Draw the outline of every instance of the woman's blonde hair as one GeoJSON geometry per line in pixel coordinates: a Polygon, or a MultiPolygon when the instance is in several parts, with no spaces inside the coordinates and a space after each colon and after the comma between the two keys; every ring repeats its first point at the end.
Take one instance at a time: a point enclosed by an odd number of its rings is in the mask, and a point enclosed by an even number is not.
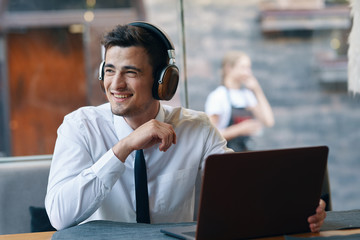
{"type": "Polygon", "coordinates": [[[236,62],[241,58],[249,58],[249,56],[245,53],[241,51],[230,51],[225,54],[222,61],[222,78],[221,83],[223,84],[225,78],[228,71],[235,66],[236,62]]]}

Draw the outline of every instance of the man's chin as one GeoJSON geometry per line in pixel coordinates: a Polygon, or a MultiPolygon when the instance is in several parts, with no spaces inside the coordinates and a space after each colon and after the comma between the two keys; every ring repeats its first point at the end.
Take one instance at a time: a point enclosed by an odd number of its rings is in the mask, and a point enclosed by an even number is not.
{"type": "Polygon", "coordinates": [[[114,115],[121,116],[125,116],[126,115],[126,111],[124,111],[124,110],[112,107],[111,106],[111,110],[114,115]]]}
{"type": "Polygon", "coordinates": [[[114,115],[125,117],[131,117],[137,114],[135,113],[138,113],[138,111],[132,111],[129,109],[122,109],[111,107],[111,110],[114,115]]]}

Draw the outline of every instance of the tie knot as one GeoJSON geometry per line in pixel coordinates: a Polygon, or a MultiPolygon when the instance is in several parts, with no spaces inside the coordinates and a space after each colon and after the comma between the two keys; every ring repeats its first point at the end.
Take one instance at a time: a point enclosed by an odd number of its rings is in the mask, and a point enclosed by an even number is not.
{"type": "Polygon", "coordinates": [[[144,156],[143,149],[138,149],[140,150],[136,150],[135,157],[136,158],[144,158],[144,156]]]}

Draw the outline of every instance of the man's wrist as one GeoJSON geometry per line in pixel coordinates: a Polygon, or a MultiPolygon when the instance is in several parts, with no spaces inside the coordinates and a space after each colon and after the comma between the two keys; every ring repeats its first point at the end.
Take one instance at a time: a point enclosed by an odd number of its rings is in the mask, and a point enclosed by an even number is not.
{"type": "Polygon", "coordinates": [[[121,140],[117,144],[113,146],[112,150],[114,154],[120,161],[124,163],[129,154],[133,151],[130,147],[129,148],[125,142],[121,140]]]}

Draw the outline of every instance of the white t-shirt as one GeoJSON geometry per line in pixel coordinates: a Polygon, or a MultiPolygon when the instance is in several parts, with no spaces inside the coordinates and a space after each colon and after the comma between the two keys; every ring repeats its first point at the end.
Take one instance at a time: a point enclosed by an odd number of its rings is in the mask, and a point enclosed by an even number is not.
{"type": "Polygon", "coordinates": [[[257,105],[257,99],[252,91],[244,88],[242,89],[228,89],[223,85],[219,86],[213,91],[209,94],[206,100],[205,107],[205,111],[208,116],[215,115],[219,115],[219,121],[216,127],[219,129],[223,129],[227,127],[231,116],[231,106],[242,108],[253,107],[257,105]],[[230,101],[228,100],[230,96],[230,101]]]}
{"type": "MultiPolygon", "coordinates": [[[[126,122],[123,117],[113,115],[109,103],[96,107],[83,107],[66,116],[58,131],[58,135],[52,161],[45,204],[51,222],[55,228],[61,229],[92,220],[107,220],[123,222],[136,222],[135,201],[134,170],[135,151],[129,155],[124,164],[117,159],[111,148],[121,139],[129,135],[133,130],[126,122]]],[[[205,113],[182,108],[174,108],[162,104],[156,119],[173,125],[177,138],[177,143],[164,152],[158,150],[159,144],[144,150],[144,154],[147,166],[148,186],[151,223],[193,221],[195,196],[195,182],[202,173],[205,159],[211,154],[233,151],[226,147],[226,142],[217,129],[213,127],[205,113]]]]}

